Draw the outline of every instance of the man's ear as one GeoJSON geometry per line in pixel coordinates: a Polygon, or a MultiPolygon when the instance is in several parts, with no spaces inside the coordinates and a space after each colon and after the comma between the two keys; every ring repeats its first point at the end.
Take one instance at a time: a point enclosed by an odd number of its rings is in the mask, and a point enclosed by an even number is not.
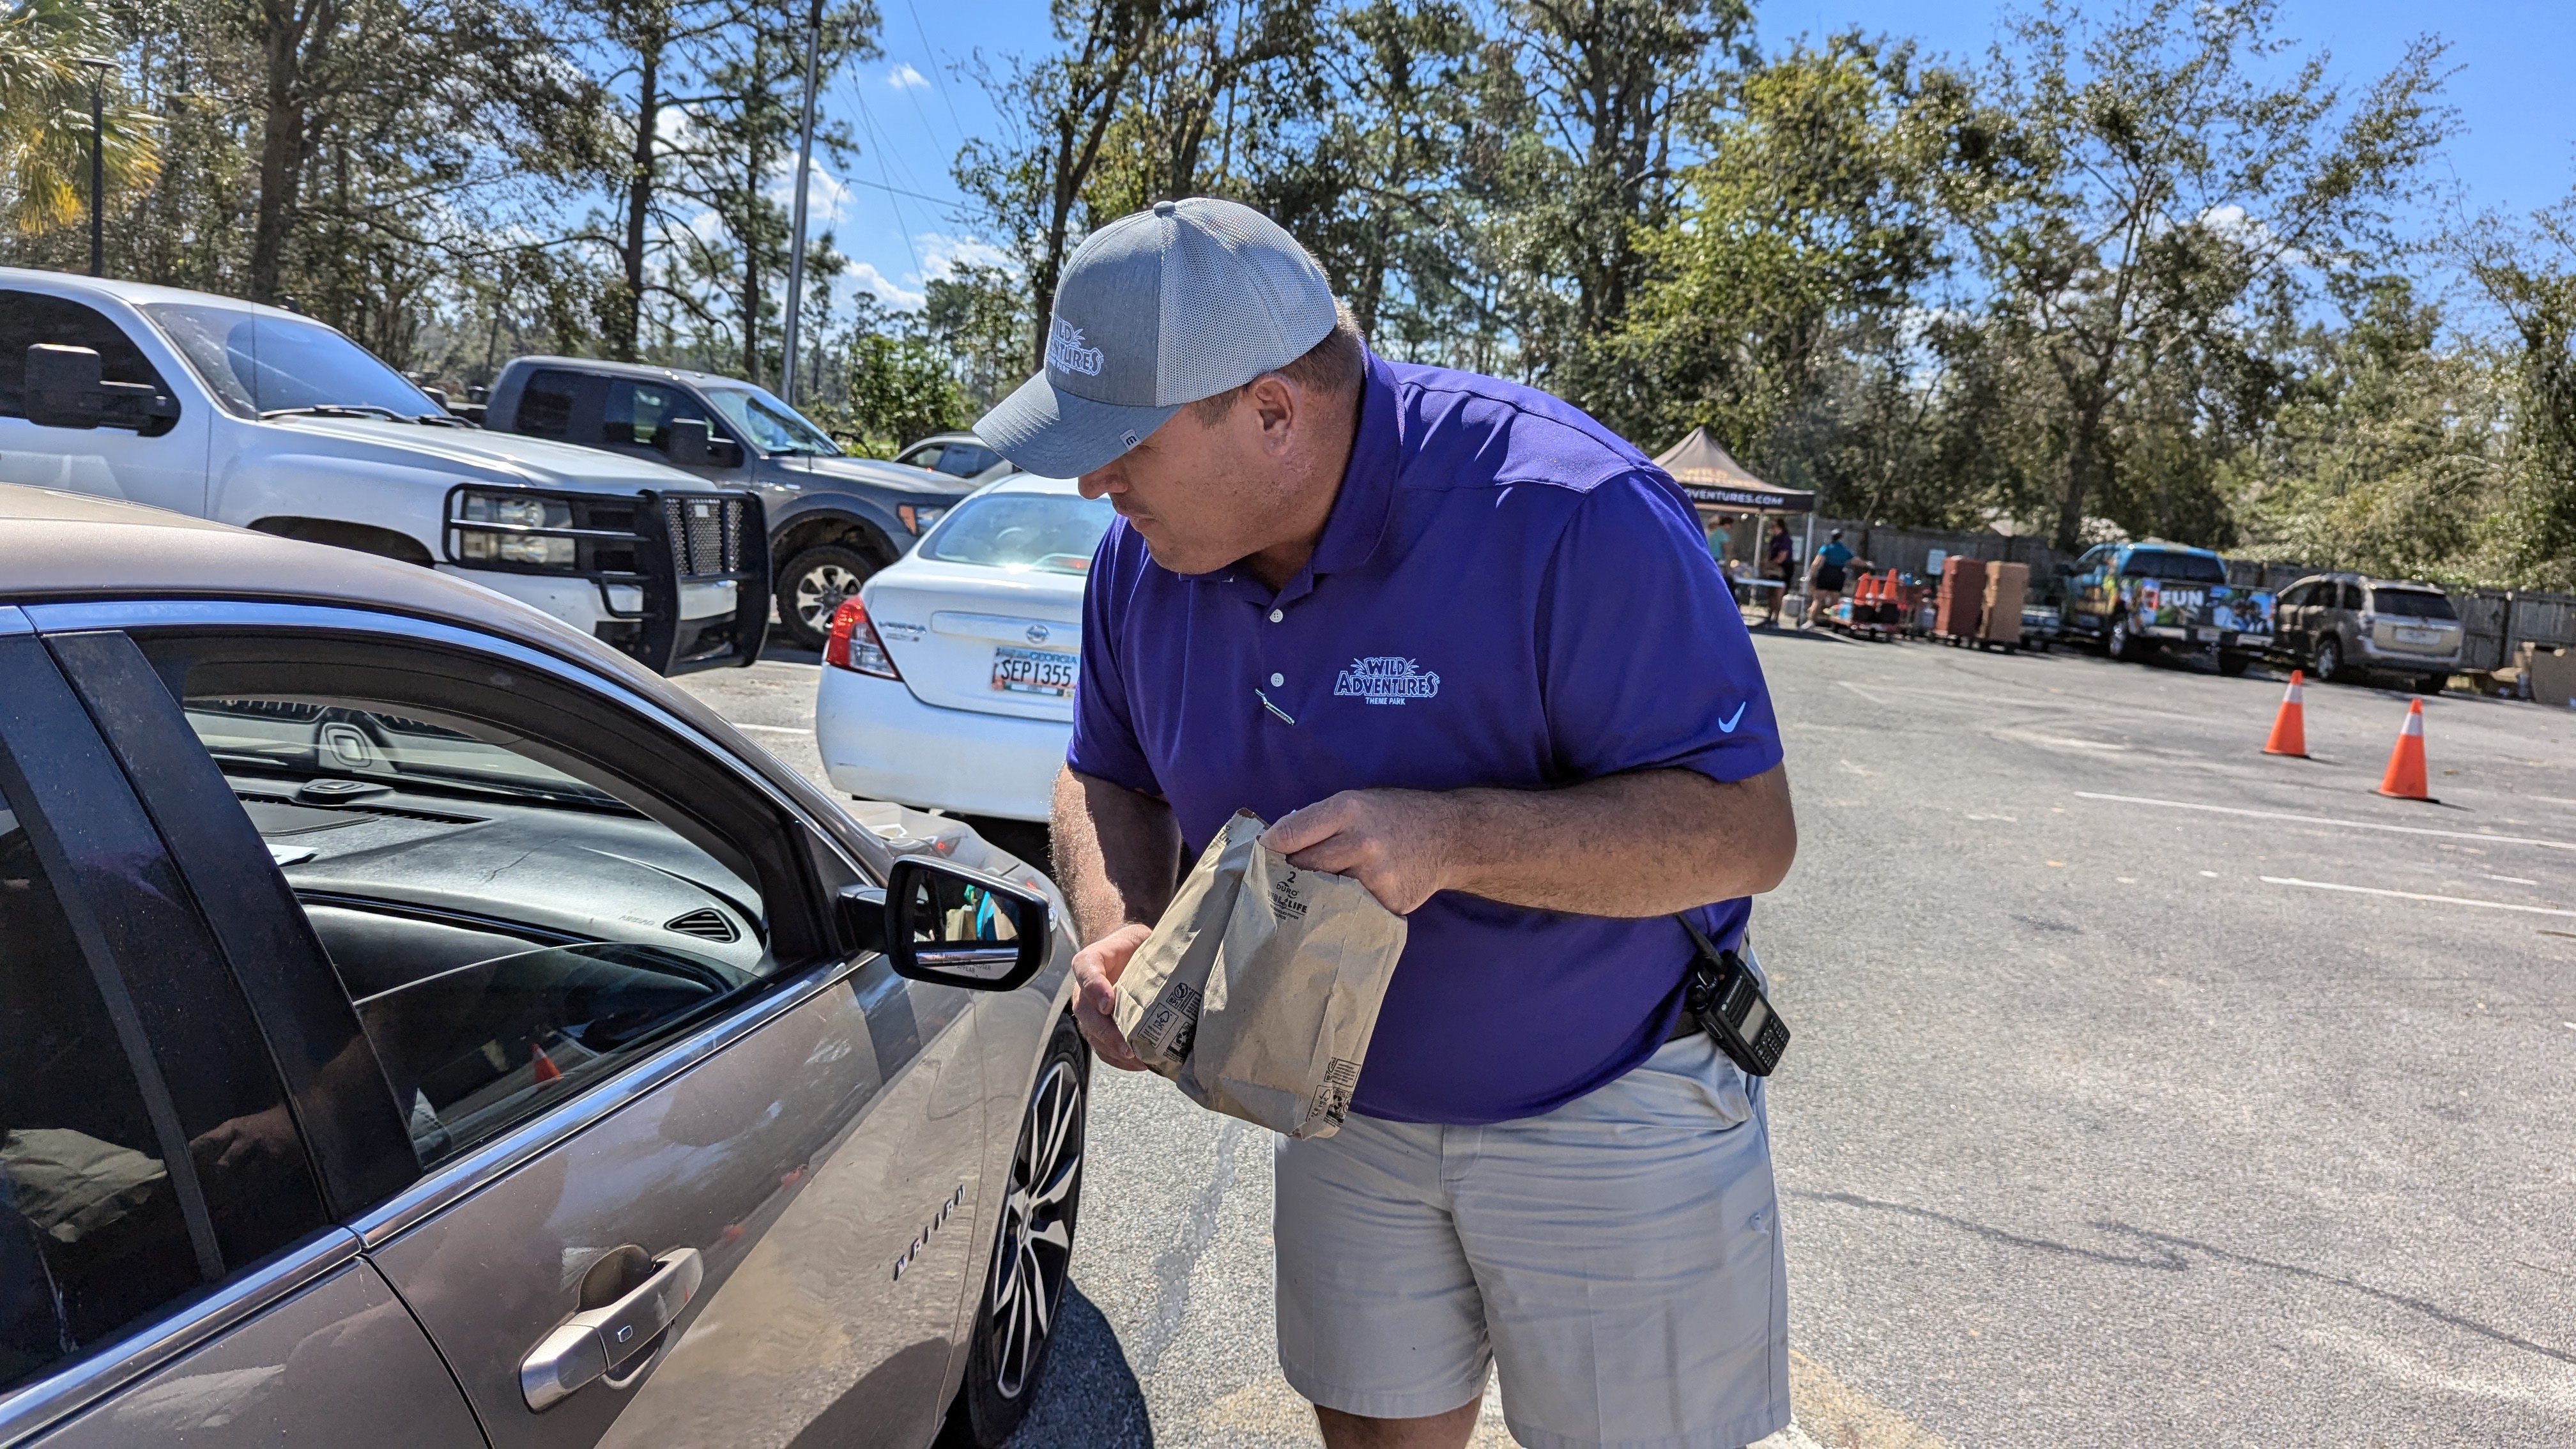
{"type": "Polygon", "coordinates": [[[1265,449],[1275,451],[1285,446],[1304,412],[1303,400],[1280,374],[1270,373],[1255,379],[1248,386],[1242,401],[1261,436],[1265,449]]]}

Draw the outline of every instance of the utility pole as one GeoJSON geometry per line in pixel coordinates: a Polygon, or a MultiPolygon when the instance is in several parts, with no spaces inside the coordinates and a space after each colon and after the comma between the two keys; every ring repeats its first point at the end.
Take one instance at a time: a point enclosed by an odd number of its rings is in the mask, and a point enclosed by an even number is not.
{"type": "Polygon", "coordinates": [[[811,0],[806,38],[807,46],[801,113],[797,173],[793,206],[793,232],[788,274],[780,396],[793,408],[797,403],[798,353],[811,160],[816,98],[821,0],[811,0]]]}
{"type": "Polygon", "coordinates": [[[80,63],[91,70],[92,78],[92,149],[90,171],[90,251],[89,274],[94,277],[103,277],[103,80],[115,63],[109,59],[85,58],[80,63]]]}

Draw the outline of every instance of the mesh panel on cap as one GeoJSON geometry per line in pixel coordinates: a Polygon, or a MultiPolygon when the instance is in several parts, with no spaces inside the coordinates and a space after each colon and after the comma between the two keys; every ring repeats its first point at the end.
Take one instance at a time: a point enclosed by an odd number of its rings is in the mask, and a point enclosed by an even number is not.
{"type": "Polygon", "coordinates": [[[1235,203],[1195,200],[1180,203],[1161,277],[1158,404],[1183,403],[1219,394],[1293,361],[1330,332],[1336,314],[1327,279],[1294,238],[1261,214],[1235,203]]]}

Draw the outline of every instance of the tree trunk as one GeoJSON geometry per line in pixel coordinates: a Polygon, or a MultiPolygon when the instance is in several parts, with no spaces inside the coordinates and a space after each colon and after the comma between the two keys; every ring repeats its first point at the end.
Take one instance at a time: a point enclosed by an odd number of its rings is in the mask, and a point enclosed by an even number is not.
{"type": "Polygon", "coordinates": [[[265,109],[259,167],[259,191],[255,211],[248,280],[251,301],[274,304],[279,298],[286,249],[293,224],[307,129],[299,53],[306,18],[276,4],[264,5],[265,109]]]}
{"type": "Polygon", "coordinates": [[[621,254],[623,292],[616,301],[608,327],[611,356],[619,361],[636,362],[640,338],[641,297],[644,285],[646,224],[655,189],[655,147],[659,113],[658,64],[665,40],[658,29],[648,33],[638,45],[640,66],[636,132],[630,159],[621,254]]]}
{"type": "Polygon", "coordinates": [[[2058,551],[2069,554],[2079,552],[2084,506],[2099,477],[2102,424],[2106,401],[2098,395],[2078,402],[2068,457],[2065,491],[2053,543],[2058,551]]]}

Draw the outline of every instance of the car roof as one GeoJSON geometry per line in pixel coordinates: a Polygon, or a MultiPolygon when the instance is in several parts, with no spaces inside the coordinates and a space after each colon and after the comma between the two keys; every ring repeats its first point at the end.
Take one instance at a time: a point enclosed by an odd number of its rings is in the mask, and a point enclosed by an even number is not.
{"type": "Polygon", "coordinates": [[[109,297],[132,304],[161,302],[214,303],[224,307],[310,322],[318,320],[283,309],[219,294],[109,278],[96,278],[73,273],[31,268],[0,267],[0,287],[31,287],[61,295],[109,297]]]}
{"type": "Polygon", "coordinates": [[[2206,556],[2216,558],[2220,556],[2215,550],[2156,539],[2148,539],[2129,542],[2116,546],[2126,553],[2141,550],[2150,550],[2206,556]]]}
{"type": "Polygon", "coordinates": [[[838,808],[808,782],[745,739],[707,705],[612,648],[525,604],[449,574],[348,549],[291,540],[145,506],[56,490],[0,483],[0,557],[9,561],[0,581],[0,606],[87,601],[231,600],[356,608],[461,626],[532,648],[611,679],[710,736],[740,746],[736,753],[775,786],[831,820],[838,808]]]}
{"type": "Polygon", "coordinates": [[[687,381],[704,385],[741,387],[751,385],[738,378],[716,373],[651,364],[634,363],[548,354],[530,354],[511,359],[510,367],[552,367],[642,379],[687,381]]]}

